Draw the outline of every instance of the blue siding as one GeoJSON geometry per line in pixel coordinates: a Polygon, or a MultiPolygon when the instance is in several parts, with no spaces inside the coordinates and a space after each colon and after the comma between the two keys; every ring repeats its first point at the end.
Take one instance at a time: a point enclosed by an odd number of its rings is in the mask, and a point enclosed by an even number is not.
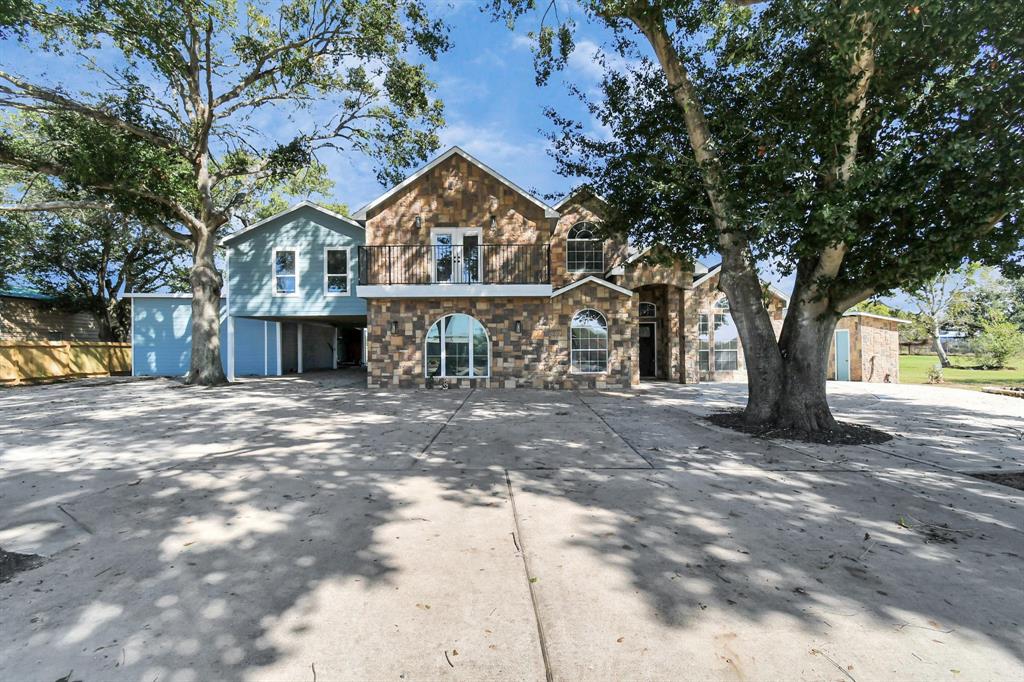
{"type": "Polygon", "coordinates": [[[277,353],[276,342],[276,322],[257,320],[245,318],[235,318],[234,324],[235,342],[235,376],[259,376],[276,374],[277,353]]]}
{"type": "Polygon", "coordinates": [[[366,303],[356,295],[357,246],[364,244],[364,231],[358,227],[310,207],[302,207],[267,223],[228,244],[228,269],[230,312],[231,316],[272,317],[299,315],[310,316],[366,316],[366,303]],[[347,295],[324,296],[324,248],[329,247],[351,247],[349,254],[349,291],[347,295]],[[297,252],[298,290],[295,296],[274,296],[271,263],[275,249],[295,248],[297,252]]]}
{"type": "MultiPolygon", "coordinates": [[[[133,374],[144,376],[183,376],[189,369],[191,343],[191,298],[135,298],[133,302],[132,354],[133,374]]],[[[222,299],[221,320],[221,358],[226,370],[227,359],[225,306],[222,299]]]]}

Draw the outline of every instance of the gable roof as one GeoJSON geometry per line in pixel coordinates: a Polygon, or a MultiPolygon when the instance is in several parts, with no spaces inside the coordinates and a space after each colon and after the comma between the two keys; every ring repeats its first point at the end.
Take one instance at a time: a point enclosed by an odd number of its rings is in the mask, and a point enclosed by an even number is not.
{"type": "Polygon", "coordinates": [[[611,289],[628,296],[632,296],[634,292],[631,290],[617,285],[592,275],[576,281],[553,292],[550,296],[552,298],[559,296],[587,283],[594,283],[611,289]]]}
{"type": "Polygon", "coordinates": [[[235,240],[262,226],[271,221],[303,208],[310,208],[329,216],[343,221],[351,226],[362,230],[366,230],[363,226],[350,218],[321,206],[309,200],[304,200],[285,210],[263,219],[247,227],[224,238],[220,242],[222,245],[235,240]]]}
{"type": "Polygon", "coordinates": [[[891,321],[903,324],[911,324],[911,321],[895,317],[872,313],[859,311],[849,311],[843,314],[844,317],[864,317],[889,321],[891,321]]]}
{"type": "Polygon", "coordinates": [[[400,183],[359,209],[352,215],[355,220],[366,220],[368,212],[413,183],[418,179],[443,162],[455,155],[459,155],[482,170],[495,178],[544,210],[545,218],[556,218],[560,215],[555,209],[538,199],[508,179],[457,146],[453,146],[439,156],[420,168],[400,183]]]}
{"type": "MultiPolygon", "coordinates": [[[[706,273],[699,278],[693,281],[691,288],[695,288],[702,285],[715,275],[720,272],[722,265],[723,264],[719,263],[714,266],[708,268],[706,273]]],[[[788,305],[790,301],[790,296],[775,286],[769,283],[768,288],[769,292],[781,299],[788,305]]]]}
{"type": "Polygon", "coordinates": [[[574,189],[557,202],[553,207],[554,209],[559,211],[571,200],[583,194],[585,194],[597,199],[604,204],[608,204],[608,201],[601,195],[585,187],[583,187],[574,189]]]}

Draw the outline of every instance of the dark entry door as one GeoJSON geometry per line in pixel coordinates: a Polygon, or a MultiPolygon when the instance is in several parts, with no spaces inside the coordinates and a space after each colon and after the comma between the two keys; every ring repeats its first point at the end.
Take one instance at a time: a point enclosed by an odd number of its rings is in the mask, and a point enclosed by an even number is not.
{"type": "Polygon", "coordinates": [[[640,375],[646,377],[654,377],[656,374],[656,325],[652,321],[651,323],[640,323],[639,330],[639,353],[640,375]]]}

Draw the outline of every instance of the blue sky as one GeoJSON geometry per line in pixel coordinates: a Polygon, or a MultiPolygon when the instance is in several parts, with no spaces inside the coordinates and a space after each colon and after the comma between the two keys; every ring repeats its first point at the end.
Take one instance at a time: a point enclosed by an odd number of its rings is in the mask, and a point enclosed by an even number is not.
{"type": "MultiPolygon", "coordinates": [[[[452,48],[435,63],[428,63],[428,70],[438,87],[436,92],[446,105],[446,126],[440,133],[442,149],[458,145],[521,186],[538,194],[563,193],[572,188],[572,181],[554,174],[555,163],[547,152],[547,141],[542,132],[550,127],[543,113],[544,106],[554,106],[561,112],[590,120],[579,101],[568,94],[567,79],[590,88],[600,79],[600,70],[591,58],[605,36],[594,27],[580,24],[579,48],[566,70],[544,87],[537,87],[527,32],[536,28],[537,18],[527,17],[513,34],[502,22],[494,22],[472,2],[460,2],[454,5],[436,4],[434,9],[451,24],[452,48]]],[[[325,156],[337,185],[338,198],[355,208],[375,197],[382,190],[365,166],[354,168],[339,157],[334,164],[325,156]]]]}
{"type": "MultiPolygon", "coordinates": [[[[538,29],[538,16],[523,17],[515,33],[480,10],[477,3],[466,0],[429,0],[433,12],[450,23],[452,47],[435,62],[427,62],[427,68],[446,107],[446,125],[440,132],[441,150],[457,144],[516,183],[539,196],[568,193],[574,180],[557,175],[544,133],[552,128],[542,111],[546,105],[583,122],[591,132],[597,129],[581,102],[569,94],[568,81],[594,93],[603,71],[594,57],[611,35],[577,15],[576,49],[565,70],[555,75],[546,86],[537,87],[528,31],[538,29]]],[[[345,203],[353,210],[381,194],[386,188],[377,183],[370,160],[349,153],[324,151],[318,156],[327,166],[335,185],[332,200],[345,203]]],[[[52,75],[60,70],[61,60],[33,49],[0,43],[0,61],[14,72],[53,83],[52,75]]],[[[263,132],[285,142],[294,128],[291,119],[268,107],[254,121],[263,132]]],[[[71,91],[88,86],[95,76],[77,71],[63,83],[71,91]]],[[[792,282],[765,271],[764,276],[785,291],[791,290],[792,282]]],[[[563,18],[573,9],[571,4],[559,3],[563,18]]],[[[713,255],[702,259],[709,265],[718,261],[713,255]]],[[[112,60],[103,66],[118,66],[112,60]]]]}

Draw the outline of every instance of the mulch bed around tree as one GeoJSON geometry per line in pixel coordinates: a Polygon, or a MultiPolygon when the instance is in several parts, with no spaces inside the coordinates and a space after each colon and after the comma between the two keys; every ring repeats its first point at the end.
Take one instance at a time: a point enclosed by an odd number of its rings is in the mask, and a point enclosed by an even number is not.
{"type": "Polygon", "coordinates": [[[999,484],[1020,490],[1024,490],[1024,472],[989,472],[987,473],[978,473],[968,474],[973,477],[990,482],[999,484]]]}
{"type": "Polygon", "coordinates": [[[837,431],[817,432],[810,433],[794,429],[751,427],[744,423],[742,410],[730,410],[709,415],[704,419],[716,425],[767,439],[782,439],[832,445],[853,445],[880,444],[893,440],[891,435],[875,428],[846,422],[840,422],[841,430],[837,431]]]}
{"type": "Polygon", "coordinates": [[[16,573],[33,568],[39,565],[43,562],[43,557],[31,554],[23,554],[6,551],[0,548],[0,583],[6,582],[13,577],[16,573]]]}

